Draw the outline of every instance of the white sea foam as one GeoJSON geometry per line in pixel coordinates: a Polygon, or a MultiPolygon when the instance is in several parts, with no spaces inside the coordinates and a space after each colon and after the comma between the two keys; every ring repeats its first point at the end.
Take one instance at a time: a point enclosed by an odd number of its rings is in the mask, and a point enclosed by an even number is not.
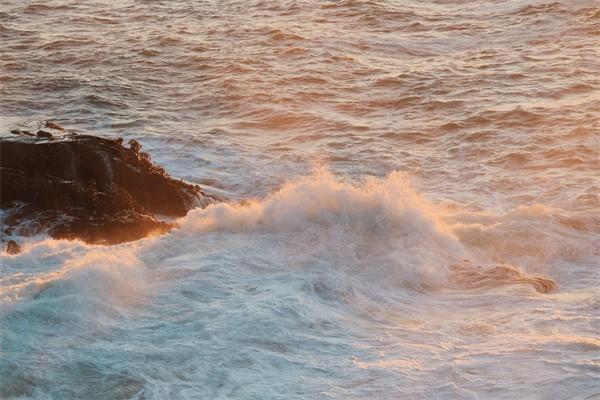
{"type": "Polygon", "coordinates": [[[0,259],[4,268],[0,283],[0,298],[2,303],[8,303],[37,296],[45,290],[49,290],[55,285],[63,285],[67,282],[74,287],[81,297],[90,297],[106,301],[121,302],[141,294],[144,289],[144,266],[137,257],[136,250],[125,246],[92,246],[75,241],[43,239],[39,241],[31,241],[24,243],[21,254],[15,255],[0,254],[0,259]]]}
{"type": "Polygon", "coordinates": [[[398,172],[390,174],[386,179],[368,179],[357,185],[340,181],[324,169],[315,174],[286,183],[277,191],[263,199],[253,199],[237,203],[222,203],[195,210],[180,221],[182,232],[196,235],[209,234],[213,232],[275,234],[286,238],[286,246],[297,258],[304,259],[321,255],[338,257],[341,263],[340,268],[354,268],[356,273],[369,275],[368,269],[378,269],[385,274],[383,281],[392,282],[402,282],[410,286],[437,285],[444,282],[450,263],[464,258],[464,249],[449,230],[435,214],[435,210],[418,196],[411,187],[406,175],[398,172]]]}
{"type": "MultiPolygon", "coordinates": [[[[525,256],[536,256],[540,249],[539,243],[529,243],[532,249],[506,254],[510,249],[487,248],[475,245],[488,241],[493,232],[484,229],[480,223],[456,223],[451,226],[444,222],[443,212],[427,202],[413,190],[406,173],[395,172],[382,179],[370,178],[358,184],[341,181],[322,168],[314,174],[291,181],[264,199],[253,199],[237,203],[221,203],[193,211],[180,221],[182,232],[199,236],[217,232],[244,234],[275,234],[279,237],[273,243],[274,248],[281,250],[277,242],[284,243],[287,256],[286,265],[294,265],[320,257],[330,259],[335,256],[337,266],[370,282],[379,282],[383,285],[401,285],[414,288],[439,288],[446,285],[450,273],[460,271],[459,275],[467,283],[473,281],[466,278],[472,268],[486,276],[486,282],[493,284],[534,282],[536,278],[529,277],[512,265],[496,266],[505,262],[523,260],[525,256]],[[487,240],[480,239],[487,234],[487,240]]],[[[502,219],[511,220],[520,218],[525,211],[519,210],[502,219]]],[[[542,211],[534,211],[532,217],[543,215],[542,211]]],[[[503,243],[500,239],[491,243],[503,243]]],[[[549,288],[555,287],[548,281],[549,288]]],[[[455,275],[452,282],[458,282],[455,275]]]]}

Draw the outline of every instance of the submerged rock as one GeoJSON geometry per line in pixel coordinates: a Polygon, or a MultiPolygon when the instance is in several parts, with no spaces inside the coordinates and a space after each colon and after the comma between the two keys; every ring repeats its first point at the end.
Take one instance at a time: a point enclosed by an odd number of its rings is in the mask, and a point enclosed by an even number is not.
{"type": "Polygon", "coordinates": [[[38,130],[36,134],[37,137],[44,138],[52,139],[53,137],[52,133],[51,133],[47,131],[42,130],[38,130]]]}
{"type": "Polygon", "coordinates": [[[12,254],[12,255],[20,253],[21,249],[20,247],[15,241],[11,240],[7,242],[5,250],[8,254],[12,254]]]}
{"type": "Polygon", "coordinates": [[[45,124],[46,127],[49,128],[61,131],[64,131],[64,128],[56,123],[55,123],[51,121],[46,121],[45,124]]]}
{"type": "Polygon", "coordinates": [[[165,232],[174,225],[156,219],[156,215],[184,216],[191,207],[207,205],[212,199],[201,192],[199,187],[171,177],[160,167],[153,163],[137,142],[130,141],[129,148],[122,146],[122,140],[112,140],[88,135],[68,134],[57,136],[51,141],[25,134],[0,139],[0,159],[1,187],[0,206],[6,211],[3,225],[16,229],[19,234],[35,234],[45,230],[55,238],[78,238],[87,242],[110,244],[139,239],[153,232],[165,232]]]}

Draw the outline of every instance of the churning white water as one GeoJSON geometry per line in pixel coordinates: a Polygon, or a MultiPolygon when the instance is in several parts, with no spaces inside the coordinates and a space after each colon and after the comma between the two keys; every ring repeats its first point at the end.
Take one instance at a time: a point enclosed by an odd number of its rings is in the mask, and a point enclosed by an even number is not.
{"type": "Polygon", "coordinates": [[[17,255],[0,254],[0,398],[71,399],[329,399],[479,398],[600,399],[600,252],[598,44],[600,9],[596,1],[359,1],[87,2],[60,0],[36,4],[9,0],[0,1],[0,126],[3,132],[47,119],[99,136],[134,138],[171,173],[228,200],[189,212],[170,233],[116,246],[95,246],[40,237],[19,238],[23,251],[17,255]]]}

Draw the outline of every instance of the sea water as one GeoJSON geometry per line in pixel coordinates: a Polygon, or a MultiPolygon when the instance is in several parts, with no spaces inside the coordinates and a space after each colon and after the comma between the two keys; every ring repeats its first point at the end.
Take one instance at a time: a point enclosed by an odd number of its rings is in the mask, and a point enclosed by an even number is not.
{"type": "Polygon", "coordinates": [[[0,127],[3,133],[49,119],[84,133],[138,140],[151,157],[172,175],[197,184],[226,201],[189,212],[170,233],[116,246],[95,246],[44,237],[18,238],[23,250],[19,255],[0,254],[0,398],[71,399],[418,399],[589,399],[600,398],[600,77],[600,7],[596,1],[382,1],[43,1],[0,0],[0,127]]]}

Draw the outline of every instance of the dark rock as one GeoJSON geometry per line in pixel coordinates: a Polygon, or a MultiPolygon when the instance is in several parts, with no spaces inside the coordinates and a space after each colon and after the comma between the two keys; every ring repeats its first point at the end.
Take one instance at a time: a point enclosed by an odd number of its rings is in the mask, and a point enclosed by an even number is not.
{"type": "Polygon", "coordinates": [[[48,128],[57,130],[64,131],[64,128],[61,126],[55,123],[50,121],[46,121],[45,124],[46,127],[48,128]]]}
{"type": "Polygon", "coordinates": [[[38,130],[36,134],[37,137],[41,138],[45,138],[52,139],[53,137],[53,135],[49,132],[42,130],[38,130]]]}
{"type": "Polygon", "coordinates": [[[129,141],[130,148],[125,148],[120,141],[86,135],[68,134],[51,141],[24,137],[6,138],[0,139],[0,206],[7,211],[4,224],[21,234],[29,235],[45,231],[55,238],[81,239],[87,242],[110,244],[139,239],[153,232],[164,232],[172,228],[173,224],[163,222],[156,219],[156,215],[184,216],[191,207],[207,205],[212,199],[202,193],[198,187],[170,177],[163,169],[153,163],[147,154],[140,152],[141,146],[136,141],[129,141]]]}
{"type": "Polygon", "coordinates": [[[130,150],[134,152],[135,153],[139,153],[141,149],[141,145],[137,141],[132,139],[128,141],[128,144],[130,148],[130,150]]]}
{"type": "Polygon", "coordinates": [[[16,254],[20,253],[21,249],[20,247],[15,241],[11,240],[7,242],[5,251],[9,254],[13,255],[16,254]]]}

